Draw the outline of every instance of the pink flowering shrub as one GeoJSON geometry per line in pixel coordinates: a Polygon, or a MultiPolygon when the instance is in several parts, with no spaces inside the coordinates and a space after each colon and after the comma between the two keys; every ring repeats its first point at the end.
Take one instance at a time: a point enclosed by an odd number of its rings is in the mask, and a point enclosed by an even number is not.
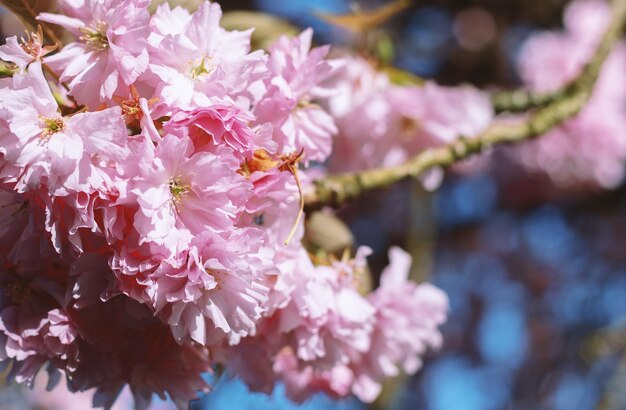
{"type": "MultiPolygon", "coordinates": [[[[93,405],[109,408],[127,385],[140,409],[148,405],[153,394],[173,400],[181,409],[200,392],[211,390],[201,375],[218,367],[246,381],[254,389],[268,392],[281,380],[295,401],[320,391],[339,397],[354,394],[368,402],[378,397],[383,379],[419,369],[424,350],[441,346],[439,329],[447,316],[447,297],[436,287],[408,282],[409,256],[395,248],[380,287],[367,295],[358,289],[364,274],[366,250],[360,250],[354,259],[313,260],[301,242],[304,228],[299,213],[300,184],[308,181],[303,169],[310,161],[323,162],[330,156],[335,134],[339,151],[354,143],[359,131],[345,125],[380,102],[386,106],[381,118],[355,124],[375,133],[374,145],[393,133],[399,138],[374,160],[392,164],[421,148],[480,131],[491,116],[475,90],[447,90],[433,84],[401,90],[371,71],[372,81],[357,87],[354,65],[327,59],[328,47],[311,48],[311,29],[292,39],[282,38],[267,52],[250,50],[250,32],[227,31],[220,26],[221,8],[205,1],[195,13],[163,5],[150,17],[145,0],[64,0],[59,3],[62,14],[41,13],[39,19],[65,27],[74,38],[54,54],[42,44],[41,32],[22,42],[12,37],[0,49],[0,58],[16,65],[17,73],[0,81],[0,360],[11,367],[7,379],[31,386],[41,368],[47,368],[52,386],[62,376],[70,392],[94,391],[93,405]],[[356,104],[346,101],[346,93],[355,93],[356,104]]],[[[354,155],[355,162],[369,157],[354,155]]]]}
{"type": "MultiPolygon", "coordinates": [[[[528,170],[547,174],[556,185],[569,187],[582,186],[616,187],[623,179],[626,159],[626,137],[623,131],[626,127],[626,86],[622,76],[626,69],[626,44],[621,40],[613,50],[604,64],[590,101],[577,116],[554,129],[538,140],[523,144],[513,149],[511,154],[528,170]]],[[[610,6],[604,0],[578,0],[568,6],[564,16],[565,30],[561,32],[545,32],[532,36],[523,47],[519,60],[519,73],[530,88],[540,91],[552,91],[575,78],[592,55],[611,18],[610,6]]]]}

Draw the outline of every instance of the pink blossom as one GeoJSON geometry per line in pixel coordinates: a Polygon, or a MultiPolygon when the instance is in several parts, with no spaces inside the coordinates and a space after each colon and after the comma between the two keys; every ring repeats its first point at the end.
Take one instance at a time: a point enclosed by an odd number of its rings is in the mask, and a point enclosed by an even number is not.
{"type": "Polygon", "coordinates": [[[360,360],[356,360],[350,365],[356,377],[352,390],[362,401],[371,402],[379,395],[382,381],[389,377],[395,377],[402,371],[413,375],[422,365],[421,357],[428,348],[440,348],[443,337],[437,328],[447,320],[448,302],[446,295],[439,289],[429,284],[418,285],[408,280],[411,261],[410,255],[398,248],[390,248],[390,265],[383,271],[380,287],[367,297],[377,311],[375,318],[376,323],[372,336],[371,348],[360,360]]]}
{"type": "Polygon", "coordinates": [[[329,169],[333,172],[345,172],[364,169],[379,166],[385,163],[385,156],[389,150],[394,148],[396,137],[391,132],[390,126],[394,117],[393,108],[388,96],[391,86],[389,78],[384,74],[375,70],[370,63],[361,58],[345,58],[342,70],[328,82],[337,92],[329,97],[325,102],[338,127],[338,133],[333,143],[333,153],[329,162],[329,169]]]}
{"type": "Polygon", "coordinates": [[[305,401],[312,395],[319,393],[324,393],[336,399],[342,398],[348,396],[351,391],[351,387],[354,382],[354,376],[351,370],[345,365],[339,365],[327,370],[321,370],[311,366],[302,367],[293,353],[289,348],[284,348],[278,355],[275,360],[273,367],[274,371],[278,374],[285,385],[285,388],[289,398],[296,402],[300,403],[305,401]]]}
{"type": "Polygon", "coordinates": [[[284,380],[289,397],[300,402],[312,394],[322,391],[338,396],[349,394],[351,382],[343,369],[356,357],[368,351],[375,310],[355,288],[355,270],[362,266],[365,254],[363,250],[357,260],[326,266],[314,267],[305,251],[299,254],[299,260],[290,279],[295,286],[289,288],[289,301],[276,309],[272,315],[262,322],[259,329],[259,335],[248,342],[244,339],[241,344],[230,349],[224,356],[227,367],[245,380],[249,385],[258,390],[269,391],[277,378],[284,380]],[[273,376],[267,373],[268,358],[273,358],[273,376]],[[260,359],[251,356],[260,350],[264,353],[260,359]],[[328,379],[330,375],[341,376],[343,381],[328,379]]]}
{"type": "Polygon", "coordinates": [[[0,336],[1,344],[0,359],[15,361],[8,379],[14,379],[18,382],[30,385],[40,368],[50,360],[57,367],[74,367],[77,360],[76,329],[69,319],[66,312],[57,308],[62,301],[62,287],[50,280],[35,276],[35,272],[14,272],[2,267],[0,280],[3,286],[2,307],[0,314],[0,336]]]}
{"type": "Polygon", "coordinates": [[[438,328],[447,318],[448,300],[442,291],[429,284],[416,285],[408,280],[411,258],[407,253],[393,247],[390,252],[391,263],[383,272],[380,287],[367,296],[361,296],[356,290],[359,271],[363,266],[366,250],[361,250],[355,260],[334,263],[330,266],[312,267],[304,255],[296,268],[298,273],[293,279],[298,282],[290,294],[291,301],[262,323],[259,335],[229,349],[223,358],[228,368],[256,390],[270,391],[276,380],[282,380],[291,399],[301,402],[316,393],[323,392],[337,398],[344,397],[352,393],[364,401],[371,402],[379,395],[383,381],[389,377],[397,376],[401,370],[410,374],[415,373],[421,365],[421,357],[427,349],[440,347],[442,338],[438,328]],[[266,371],[273,357],[273,374],[266,371]]]}
{"type": "Polygon", "coordinates": [[[384,378],[402,369],[415,372],[425,348],[439,344],[437,327],[445,316],[441,295],[431,287],[406,283],[406,266],[396,268],[395,255],[378,291],[364,295],[367,249],[360,248],[354,258],[312,257],[302,243],[304,228],[300,199],[316,174],[305,169],[309,161],[324,161],[330,154],[336,119],[342,126],[365,113],[354,129],[345,128],[343,147],[359,146],[366,131],[371,131],[384,163],[392,163],[400,154],[476,131],[488,115],[481,107],[482,95],[434,86],[401,90],[366,63],[344,68],[344,79],[333,83],[340,62],[327,60],[328,47],[311,48],[312,33],[309,29],[294,39],[281,38],[270,52],[250,52],[250,32],[227,31],[219,26],[221,8],[205,1],[194,14],[164,5],[150,18],[145,0],[64,0],[59,6],[64,15],[42,14],[40,19],[66,27],[77,39],[49,57],[38,36],[31,44],[18,44],[16,37],[0,49],[0,56],[19,65],[21,71],[0,83],[0,362],[12,366],[8,378],[29,385],[44,366],[52,387],[63,375],[68,391],[92,393],[94,406],[111,407],[123,390],[131,391],[137,408],[148,408],[153,395],[168,397],[180,408],[209,387],[201,375],[220,365],[258,390],[268,391],[282,379],[291,398],[301,401],[320,390],[339,398],[354,393],[369,401],[384,378]],[[412,130],[419,142],[382,141],[407,124],[407,118],[422,125],[412,130]],[[41,58],[60,75],[60,82],[45,78],[41,58]],[[77,107],[66,98],[61,82],[68,84],[71,97],[87,107],[77,107]],[[450,113],[428,105],[428,101],[451,108],[450,113]],[[364,70],[368,84],[355,83],[364,70]],[[348,94],[356,89],[354,108],[348,94]]]}
{"type": "Polygon", "coordinates": [[[73,318],[79,330],[82,341],[78,366],[73,370],[69,388],[81,391],[96,388],[93,402],[95,406],[106,407],[111,406],[124,386],[128,384],[135,400],[135,407],[147,407],[154,392],[165,400],[167,394],[179,407],[186,407],[188,401],[196,397],[197,391],[206,391],[207,385],[200,375],[210,368],[208,352],[200,346],[189,344],[180,345],[175,342],[168,327],[156,319],[148,307],[114,291],[114,277],[104,258],[91,254],[84,254],[73,267],[73,278],[70,282],[73,318]]]}
{"type": "Polygon", "coordinates": [[[76,37],[77,41],[67,45],[58,53],[44,60],[55,72],[60,73],[60,81],[69,82],[71,93],[80,104],[86,105],[93,109],[112,97],[119,89],[125,95],[125,86],[132,85],[148,66],[147,36],[149,32],[149,15],[147,8],[149,2],[144,0],[82,0],[77,2],[66,0],[59,3],[64,15],[43,13],[38,16],[40,20],[62,26],[76,37]]]}
{"type": "Polygon", "coordinates": [[[252,114],[233,105],[219,104],[214,106],[198,108],[191,111],[179,111],[174,113],[169,123],[169,127],[186,127],[189,136],[192,140],[196,150],[214,150],[217,145],[225,145],[232,148],[241,161],[251,158],[255,150],[263,148],[275,152],[275,144],[271,139],[271,133],[260,127],[253,129],[247,125],[254,120],[252,114]]]}
{"type": "Polygon", "coordinates": [[[194,105],[211,105],[209,96],[224,97],[228,96],[232,99],[247,98],[249,85],[260,78],[263,73],[263,52],[259,51],[250,53],[250,32],[226,31],[218,25],[222,14],[219,4],[207,2],[202,3],[199,9],[187,21],[176,8],[174,12],[164,8],[155,17],[154,25],[162,27],[161,19],[174,18],[173,30],[162,30],[163,37],[151,53],[150,71],[158,77],[156,84],[156,94],[170,107],[190,108],[194,105]]]}
{"type": "Polygon", "coordinates": [[[434,145],[451,142],[460,137],[471,137],[477,135],[489,125],[493,116],[493,112],[489,98],[486,94],[468,86],[464,87],[444,87],[431,82],[426,82],[423,86],[415,87],[400,87],[394,88],[390,97],[394,108],[394,112],[399,112],[401,117],[396,129],[404,138],[421,140],[418,145],[434,145]]]}
{"type": "Polygon", "coordinates": [[[16,64],[20,71],[24,71],[29,64],[35,61],[40,61],[43,57],[55,48],[52,46],[43,46],[43,37],[42,30],[40,27],[36,33],[29,33],[27,38],[18,41],[17,37],[13,36],[6,39],[6,44],[0,46],[0,59],[16,64]]]}
{"type": "Polygon", "coordinates": [[[319,106],[315,104],[315,98],[325,96],[328,92],[320,84],[334,74],[334,65],[325,59],[329,51],[329,47],[319,47],[311,50],[312,30],[308,29],[296,38],[290,40],[285,37],[280,38],[276,44],[270,48],[269,66],[272,76],[265,80],[267,91],[255,108],[255,112],[258,122],[271,122],[274,126],[274,137],[279,146],[279,152],[284,153],[298,152],[304,150],[306,160],[322,161],[329,156],[332,145],[332,137],[337,131],[333,119],[319,106]]]}
{"type": "MultiPolygon", "coordinates": [[[[590,100],[578,115],[535,141],[517,147],[509,152],[522,163],[529,171],[546,173],[557,186],[566,187],[597,186],[608,188],[616,187],[623,180],[626,155],[626,141],[622,131],[626,125],[623,107],[626,100],[626,87],[623,83],[623,74],[626,69],[626,46],[621,41],[613,50],[604,64],[590,100]]],[[[531,88],[542,91],[552,91],[575,78],[591,56],[610,18],[610,7],[602,1],[588,0],[573,2],[566,11],[565,18],[567,31],[555,33],[551,32],[540,33],[530,38],[524,46],[520,58],[519,70],[524,80],[531,88]]]]}
{"type": "Polygon", "coordinates": [[[140,235],[139,244],[147,242],[171,251],[175,254],[188,247],[192,236],[206,231],[223,232],[232,229],[238,215],[242,210],[249,186],[245,178],[236,172],[240,166],[231,149],[220,145],[215,153],[206,151],[194,152],[193,146],[189,138],[168,134],[154,150],[145,161],[133,183],[133,187],[130,192],[138,198],[139,210],[135,216],[134,227],[140,235]]]}
{"type": "Polygon", "coordinates": [[[256,230],[250,229],[237,233],[226,240],[216,235],[205,234],[196,237],[187,258],[187,263],[179,269],[163,264],[147,277],[154,282],[156,305],[155,310],[160,313],[172,327],[173,335],[179,340],[188,335],[203,345],[214,345],[225,339],[231,344],[237,344],[242,337],[253,335],[256,331],[256,325],[264,313],[263,304],[267,299],[269,288],[269,282],[265,275],[272,269],[271,258],[273,254],[271,249],[264,247],[262,234],[256,230]]]}
{"type": "Polygon", "coordinates": [[[185,7],[177,6],[172,9],[169,3],[166,2],[159,5],[156,11],[151,18],[150,23],[151,32],[148,38],[149,43],[154,47],[158,47],[163,38],[168,35],[174,35],[181,34],[191,19],[191,14],[185,7]]]}
{"type": "Polygon", "coordinates": [[[6,39],[6,44],[0,46],[0,58],[5,61],[12,62],[16,64],[20,70],[24,70],[35,58],[23,49],[18,41],[16,36],[13,36],[6,39]]]}
{"type": "Polygon", "coordinates": [[[62,195],[72,191],[91,191],[110,183],[111,173],[115,173],[115,166],[110,161],[122,160],[126,154],[126,131],[119,108],[113,108],[102,111],[79,113],[69,117],[62,116],[43,76],[39,62],[31,64],[27,74],[16,74],[11,85],[3,89],[0,98],[0,117],[8,124],[9,132],[4,132],[0,135],[1,149],[5,160],[19,169],[19,174],[13,176],[19,190],[37,189],[41,184],[46,184],[51,192],[62,195]]]}
{"type": "Polygon", "coordinates": [[[399,165],[425,149],[451,142],[460,137],[472,137],[485,130],[492,120],[494,114],[488,95],[470,87],[444,87],[430,81],[418,86],[399,86],[392,84],[386,74],[377,71],[366,61],[356,58],[345,59],[345,66],[330,82],[337,92],[329,97],[325,103],[335,118],[339,129],[329,167],[334,172],[350,171],[383,166],[387,167],[399,165]]]}
{"type": "Polygon", "coordinates": [[[578,0],[569,4],[565,11],[563,18],[565,27],[568,32],[576,36],[579,41],[586,42],[594,42],[601,37],[606,29],[606,25],[610,22],[611,16],[611,11],[606,1],[600,0],[578,0]]]}

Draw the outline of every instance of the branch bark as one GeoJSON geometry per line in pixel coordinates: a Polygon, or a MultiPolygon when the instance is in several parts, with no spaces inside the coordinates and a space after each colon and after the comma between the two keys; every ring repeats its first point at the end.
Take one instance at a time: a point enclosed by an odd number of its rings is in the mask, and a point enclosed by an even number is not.
{"type": "MultiPolygon", "coordinates": [[[[613,43],[609,43],[609,50],[606,49],[606,43],[601,43],[598,48],[597,52],[581,75],[563,86],[551,92],[538,92],[530,90],[521,90],[503,91],[494,93],[491,98],[494,109],[497,113],[504,112],[524,112],[530,109],[541,107],[563,98],[574,92],[584,84],[589,82],[588,74],[587,69],[593,69],[590,65],[594,64],[595,60],[601,57],[597,54],[601,52],[609,51],[613,43]]],[[[619,2],[614,0],[614,15],[619,12],[619,2]]],[[[608,54],[601,58],[603,62],[608,54]]],[[[612,30],[609,27],[607,34],[612,30]]],[[[618,35],[622,30],[617,30],[618,35]]]]}
{"type": "Polygon", "coordinates": [[[573,82],[551,94],[540,95],[521,91],[511,94],[507,103],[501,101],[499,108],[507,107],[512,111],[543,105],[524,120],[516,124],[500,124],[494,125],[478,136],[471,138],[463,137],[445,146],[425,150],[404,164],[396,167],[373,169],[359,172],[334,175],[314,182],[314,189],[305,195],[306,209],[313,209],[326,205],[336,206],[360,196],[363,192],[388,186],[406,178],[415,178],[427,170],[437,167],[446,167],[498,144],[514,143],[534,138],[543,134],[574,116],[582,109],[589,99],[606,58],[621,35],[626,21],[626,0],[613,0],[613,17],[611,22],[591,59],[573,82]]]}

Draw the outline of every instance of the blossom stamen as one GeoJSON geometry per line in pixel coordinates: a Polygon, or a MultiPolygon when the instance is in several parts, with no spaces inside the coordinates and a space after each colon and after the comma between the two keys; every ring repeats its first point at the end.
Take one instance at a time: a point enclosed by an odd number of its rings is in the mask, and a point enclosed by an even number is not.
{"type": "Polygon", "coordinates": [[[43,46],[43,36],[42,27],[38,26],[37,32],[30,32],[26,31],[26,38],[22,38],[20,42],[20,46],[24,52],[32,56],[35,61],[40,61],[40,58],[53,51],[58,47],[55,43],[55,45],[43,46]]]}
{"type": "Polygon", "coordinates": [[[190,186],[182,182],[182,178],[178,175],[177,177],[171,178],[168,183],[169,189],[172,196],[173,201],[177,206],[182,200],[188,193],[190,189],[190,186]]]}
{"type": "Polygon", "coordinates": [[[210,57],[206,57],[206,56],[201,59],[199,63],[196,64],[190,63],[191,68],[189,70],[189,76],[193,79],[201,78],[210,74],[215,70],[215,66],[209,62],[213,59],[210,57]]]}
{"type": "Polygon", "coordinates": [[[43,124],[42,136],[44,138],[48,138],[54,134],[61,132],[65,129],[65,122],[63,117],[40,117],[43,124]]]}
{"type": "Polygon", "coordinates": [[[108,38],[106,33],[107,29],[106,22],[99,21],[95,23],[95,28],[89,27],[83,27],[79,28],[80,32],[84,34],[78,38],[84,42],[93,49],[97,51],[101,51],[109,47],[109,43],[108,38]]]}

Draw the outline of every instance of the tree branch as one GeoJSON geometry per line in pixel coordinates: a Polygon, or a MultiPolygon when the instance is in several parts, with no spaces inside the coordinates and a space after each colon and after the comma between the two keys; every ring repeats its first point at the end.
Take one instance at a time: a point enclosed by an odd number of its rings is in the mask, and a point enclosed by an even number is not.
{"type": "Polygon", "coordinates": [[[552,92],[540,92],[522,89],[496,92],[491,95],[491,101],[496,113],[508,112],[513,113],[525,112],[530,109],[541,107],[560,99],[569,94],[577,87],[578,77],[576,79],[552,92]]]}
{"type": "Polygon", "coordinates": [[[533,138],[541,135],[576,115],[584,106],[589,99],[604,62],[615,44],[620,37],[626,21],[626,0],[614,0],[612,21],[591,59],[573,82],[551,94],[541,96],[523,92],[513,93],[506,104],[501,101],[500,110],[507,104],[509,109],[534,106],[533,104],[544,105],[519,124],[496,124],[483,133],[473,138],[461,138],[445,146],[425,150],[403,165],[395,167],[368,170],[359,172],[334,175],[314,182],[314,190],[305,195],[307,210],[326,205],[336,206],[360,196],[363,192],[388,186],[409,177],[415,178],[427,170],[437,167],[446,167],[480,152],[496,144],[513,143],[533,138]]]}
{"type": "Polygon", "coordinates": [[[597,77],[599,70],[615,42],[619,37],[623,29],[623,25],[612,30],[617,23],[616,19],[619,19],[620,7],[620,1],[613,0],[613,8],[614,24],[608,29],[603,40],[598,46],[596,53],[592,59],[583,70],[579,76],[561,87],[551,92],[538,92],[530,90],[521,90],[503,91],[494,93],[491,98],[493,106],[496,112],[523,112],[535,108],[541,107],[563,98],[575,92],[580,88],[595,83],[595,78],[590,78],[595,75],[597,77]]]}

